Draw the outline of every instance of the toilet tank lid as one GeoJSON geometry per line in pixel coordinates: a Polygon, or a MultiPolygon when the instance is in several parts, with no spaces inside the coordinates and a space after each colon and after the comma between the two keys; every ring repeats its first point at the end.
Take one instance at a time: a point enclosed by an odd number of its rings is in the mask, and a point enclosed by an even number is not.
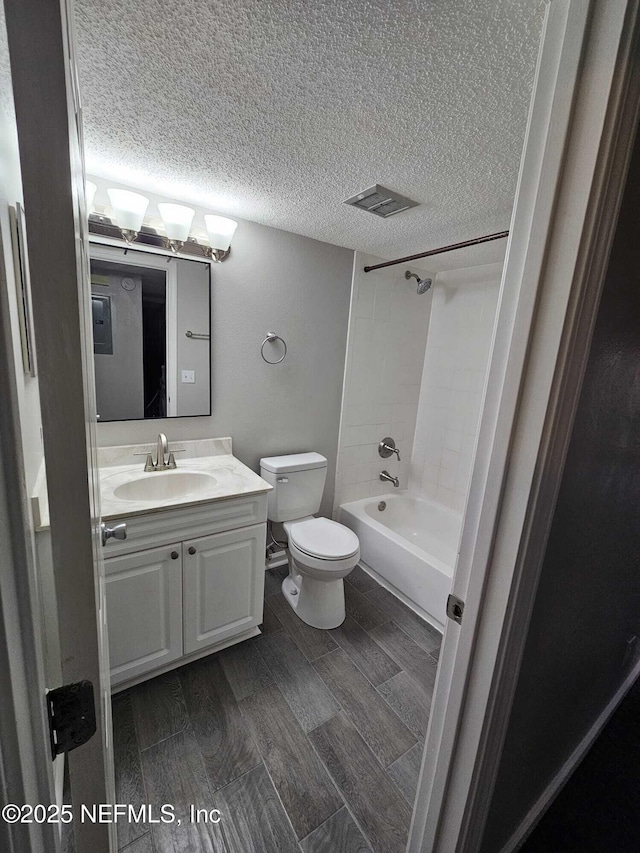
{"type": "Polygon", "coordinates": [[[313,469],[327,467],[327,459],[319,453],[313,452],[304,453],[269,457],[261,458],[260,463],[261,468],[274,473],[288,473],[313,469]]]}

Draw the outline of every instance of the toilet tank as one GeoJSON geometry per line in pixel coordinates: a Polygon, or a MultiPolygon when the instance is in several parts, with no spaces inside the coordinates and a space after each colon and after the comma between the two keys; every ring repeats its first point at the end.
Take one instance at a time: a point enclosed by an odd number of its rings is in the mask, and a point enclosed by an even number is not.
{"type": "Polygon", "coordinates": [[[260,463],[261,477],[274,487],[268,495],[268,518],[273,521],[281,522],[304,518],[318,512],[322,498],[327,470],[327,459],[317,452],[305,453],[261,458],[260,463]]]}

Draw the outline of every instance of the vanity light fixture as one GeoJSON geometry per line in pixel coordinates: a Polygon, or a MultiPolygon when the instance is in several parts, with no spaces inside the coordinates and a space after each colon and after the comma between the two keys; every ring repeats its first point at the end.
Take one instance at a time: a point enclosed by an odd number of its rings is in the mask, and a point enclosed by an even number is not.
{"type": "Polygon", "coordinates": [[[194,209],[183,205],[172,203],[158,203],[158,207],[164,226],[166,234],[165,245],[174,252],[179,252],[188,237],[191,226],[195,213],[194,209]]]}
{"type": "Polygon", "coordinates": [[[230,253],[230,243],[237,226],[237,222],[228,218],[216,215],[209,214],[204,216],[205,225],[209,239],[210,247],[206,253],[214,262],[221,262],[227,259],[230,253]]]}
{"type": "Polygon", "coordinates": [[[123,237],[130,244],[136,237],[141,228],[144,216],[149,204],[149,199],[141,194],[126,190],[110,188],[107,191],[116,223],[120,229],[123,237]]]}
{"type": "Polygon", "coordinates": [[[93,212],[94,201],[97,189],[97,185],[90,181],[85,181],[85,198],[87,217],[93,212]]]}
{"type": "Polygon", "coordinates": [[[136,241],[162,240],[165,249],[179,254],[187,244],[190,254],[192,248],[201,251],[204,257],[218,263],[227,259],[230,254],[230,244],[238,223],[232,219],[212,214],[205,214],[204,219],[208,239],[200,243],[199,238],[189,235],[196,211],[185,205],[169,202],[159,202],[157,206],[164,228],[164,235],[151,228],[143,228],[143,222],[150,202],[146,196],[129,190],[114,188],[106,189],[111,207],[111,216],[93,213],[93,203],[97,188],[94,183],[86,181],[86,195],[87,211],[94,225],[119,229],[121,238],[130,244],[136,241]]]}

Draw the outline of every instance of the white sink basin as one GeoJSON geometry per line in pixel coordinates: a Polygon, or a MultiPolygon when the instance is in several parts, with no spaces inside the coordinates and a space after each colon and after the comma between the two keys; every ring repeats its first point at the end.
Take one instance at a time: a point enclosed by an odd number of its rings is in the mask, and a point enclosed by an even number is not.
{"type": "Polygon", "coordinates": [[[216,478],[209,474],[200,472],[167,471],[146,474],[115,487],[113,494],[119,499],[133,501],[162,501],[184,498],[206,492],[216,484],[216,478]]]}

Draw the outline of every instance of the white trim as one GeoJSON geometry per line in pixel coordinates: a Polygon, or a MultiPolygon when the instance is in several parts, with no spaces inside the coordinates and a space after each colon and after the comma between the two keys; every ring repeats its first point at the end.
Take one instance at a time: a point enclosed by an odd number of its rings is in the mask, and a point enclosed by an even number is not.
{"type": "MultiPolygon", "coordinates": [[[[577,75],[588,10],[585,3],[574,3],[577,35],[567,57],[566,41],[571,0],[548,4],[527,131],[503,273],[495,333],[476,454],[465,515],[458,562],[454,576],[453,592],[466,602],[463,626],[447,621],[432,705],[423,764],[408,847],[409,853],[454,850],[462,818],[453,821],[444,815],[451,796],[450,775],[458,742],[458,722],[463,714],[468,681],[471,676],[476,630],[481,610],[484,581],[488,568],[516,408],[553,203],[556,182],[561,168],[572,95],[577,75]],[[448,848],[438,839],[442,822],[448,824],[448,848]],[[556,91],[564,92],[564,99],[555,102],[556,91]]],[[[499,637],[505,613],[495,616],[495,630],[499,637]]],[[[469,784],[465,793],[455,794],[465,804],[469,793],[469,784]]]]}
{"type": "MultiPolygon", "coordinates": [[[[559,195],[558,209],[571,210],[573,223],[558,221],[549,250],[549,281],[557,282],[543,292],[528,379],[523,396],[519,435],[524,435],[543,386],[543,354],[557,336],[555,375],[549,386],[547,411],[541,435],[518,552],[511,553],[515,567],[509,618],[505,620],[475,781],[476,796],[473,831],[478,838],[484,826],[495,780],[543,560],[590,349],[590,345],[633,146],[640,107],[640,80],[636,58],[639,37],[639,2],[624,2],[625,14],[617,19],[620,28],[616,33],[601,24],[602,8],[594,16],[594,36],[586,55],[587,72],[583,70],[583,83],[574,110],[579,131],[572,143],[576,155],[565,164],[564,183],[559,195]],[[554,296],[561,281],[571,282],[562,331],[554,296]],[[580,240],[572,265],[562,259],[568,242],[580,240]],[[593,97],[602,80],[611,80],[607,101],[593,97]],[[585,125],[585,113],[589,123],[601,121],[601,131],[594,139],[585,125]],[[584,165],[593,155],[594,161],[591,181],[585,184],[584,165]],[[576,222],[573,215],[585,200],[584,215],[576,222]],[[608,57],[615,58],[615,68],[604,71],[608,57]]],[[[612,8],[603,13],[607,19],[612,8]]]]}
{"type": "MultiPolygon", "coordinates": [[[[53,567],[55,579],[63,681],[68,683],[88,678],[95,686],[96,735],[68,755],[72,804],[113,802],[115,791],[111,746],[111,712],[104,612],[104,587],[99,540],[99,496],[95,447],[95,397],[90,359],[91,343],[89,269],[82,160],[80,97],[76,79],[70,0],[50,4],[44,0],[12,0],[5,4],[25,209],[39,373],[39,385],[50,511],[53,567]],[[47,217],[47,210],[55,210],[55,216],[47,217]]],[[[114,825],[74,823],[77,850],[116,850],[114,825]]],[[[42,703],[36,672],[30,702],[42,703]]],[[[39,611],[31,611],[31,621],[40,621],[39,611]]]]}
{"type": "Polygon", "coordinates": [[[512,853],[523,843],[539,822],[585,756],[635,682],[640,676],[640,661],[638,661],[616,693],[603,710],[586,734],[531,808],[520,825],[501,849],[499,853],[512,853]]]}
{"type": "Polygon", "coordinates": [[[178,415],[178,287],[177,264],[170,264],[167,272],[166,281],[166,378],[166,389],[167,417],[174,417],[178,415]]]}
{"type": "MultiPolygon", "coordinates": [[[[619,45],[632,38],[624,26],[628,8],[637,8],[636,0],[594,4],[573,0],[551,0],[548,9],[504,273],[497,324],[479,440],[453,591],[467,602],[462,627],[447,622],[408,851],[412,853],[470,853],[477,851],[494,779],[481,773],[500,753],[500,743],[486,739],[491,722],[500,716],[499,738],[503,738],[517,668],[496,687],[507,652],[523,643],[529,623],[526,611],[536,590],[514,607],[522,578],[533,568],[519,559],[523,532],[538,493],[537,484],[546,459],[538,454],[549,442],[548,400],[553,399],[557,360],[562,370],[571,364],[562,325],[570,307],[574,312],[587,283],[583,256],[593,247],[594,233],[588,233],[583,245],[584,225],[597,206],[591,194],[609,160],[599,158],[601,136],[611,131],[605,121],[608,107],[631,64],[628,56],[618,61],[619,45]]],[[[557,487],[560,467],[547,471],[557,487]]],[[[570,433],[571,416],[563,426],[570,433]]]]}
{"type": "MultiPolygon", "coordinates": [[[[2,402],[0,414],[0,533],[2,540],[2,559],[0,563],[0,746],[0,789],[4,803],[56,803],[46,710],[43,641],[39,619],[35,615],[40,613],[39,585],[36,569],[34,528],[26,489],[15,370],[23,368],[15,363],[8,302],[9,272],[5,266],[3,240],[0,231],[0,398],[2,402]]],[[[52,825],[10,825],[0,819],[0,848],[8,853],[44,852],[56,849],[56,833],[52,825]]]]}
{"type": "Polygon", "coordinates": [[[177,256],[171,255],[167,256],[147,255],[146,248],[122,246],[104,245],[90,238],[90,256],[91,260],[107,261],[113,263],[125,263],[129,265],[162,270],[166,270],[171,266],[170,261],[177,256]]]}
{"type": "Polygon", "coordinates": [[[164,257],[188,260],[213,266],[216,262],[212,259],[204,255],[200,256],[195,254],[180,252],[174,252],[165,248],[141,243],[135,243],[129,244],[116,238],[112,238],[96,234],[89,232],[89,243],[124,250],[140,252],[164,257]]]}

